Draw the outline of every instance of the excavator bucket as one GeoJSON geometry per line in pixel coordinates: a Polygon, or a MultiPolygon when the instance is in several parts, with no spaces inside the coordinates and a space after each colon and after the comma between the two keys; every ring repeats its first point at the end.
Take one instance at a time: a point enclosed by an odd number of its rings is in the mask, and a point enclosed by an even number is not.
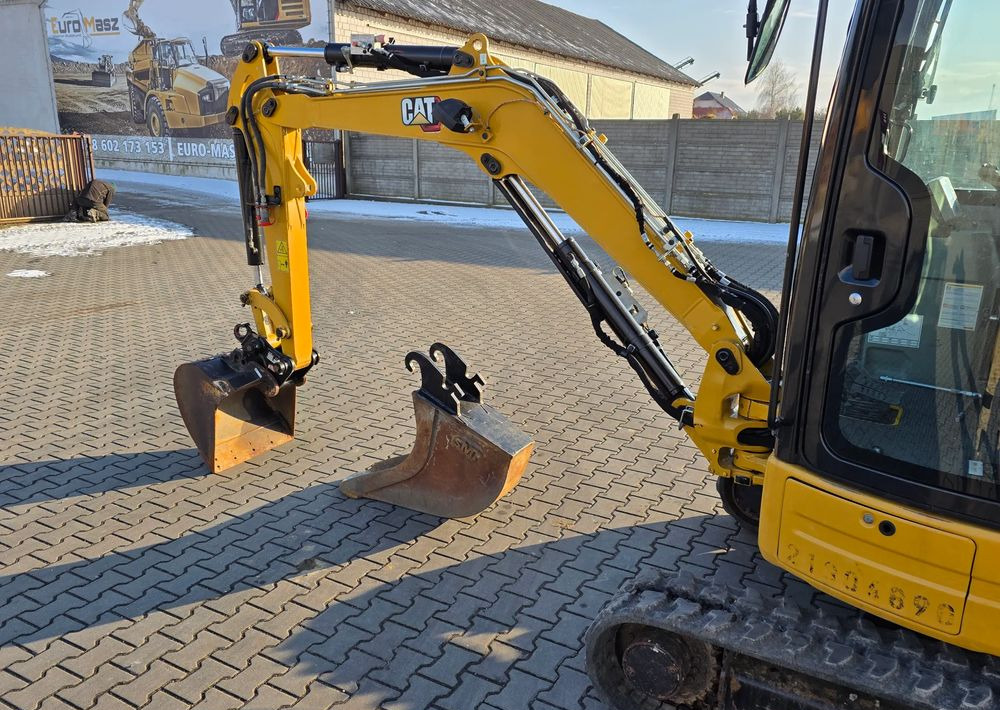
{"type": "Polygon", "coordinates": [[[213,473],[229,468],[292,439],[294,431],[295,386],[279,387],[262,368],[242,368],[228,356],[219,356],[200,361],[182,364],[174,373],[175,396],[183,419],[203,459],[213,473]]]}
{"type": "Polygon", "coordinates": [[[404,360],[411,373],[419,366],[422,381],[420,389],[412,393],[416,422],[416,442],[410,454],[395,457],[349,477],[340,483],[341,490],[350,497],[368,497],[440,517],[457,518],[472,516],[486,509],[515,486],[521,478],[534,447],[532,439],[516,428],[503,414],[481,401],[483,381],[479,374],[468,376],[466,363],[447,346],[436,343],[429,349],[434,359],[443,359],[446,371],[444,376],[427,356],[419,352],[410,352],[404,360]]]}

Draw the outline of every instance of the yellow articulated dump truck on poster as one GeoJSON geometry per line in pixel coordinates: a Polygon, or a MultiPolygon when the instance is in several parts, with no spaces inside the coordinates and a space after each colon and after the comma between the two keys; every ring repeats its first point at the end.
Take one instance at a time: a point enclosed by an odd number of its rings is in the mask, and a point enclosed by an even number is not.
{"type": "Polygon", "coordinates": [[[182,132],[196,133],[223,121],[227,103],[229,83],[225,77],[201,64],[189,40],[185,38],[167,39],[144,37],[129,56],[127,79],[132,118],[137,123],[145,123],[150,134],[155,137],[164,137],[182,132]]]}

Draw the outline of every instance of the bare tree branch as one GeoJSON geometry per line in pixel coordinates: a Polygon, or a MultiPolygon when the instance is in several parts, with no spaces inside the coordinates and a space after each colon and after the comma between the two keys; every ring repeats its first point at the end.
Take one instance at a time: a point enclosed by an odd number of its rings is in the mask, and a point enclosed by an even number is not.
{"type": "Polygon", "coordinates": [[[768,68],[760,79],[759,90],[756,105],[756,112],[763,118],[774,118],[793,114],[798,107],[798,91],[795,73],[781,61],[776,59],[768,68]]]}

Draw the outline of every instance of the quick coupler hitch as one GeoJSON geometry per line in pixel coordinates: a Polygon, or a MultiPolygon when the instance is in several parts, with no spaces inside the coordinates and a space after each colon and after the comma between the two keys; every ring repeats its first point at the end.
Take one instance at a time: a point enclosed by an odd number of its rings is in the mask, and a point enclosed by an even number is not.
{"type": "Polygon", "coordinates": [[[423,352],[409,352],[405,358],[405,365],[412,372],[420,371],[422,385],[412,395],[416,424],[416,439],[411,453],[390,459],[341,481],[341,490],[350,497],[368,497],[441,517],[458,518],[474,515],[486,509],[515,486],[522,476],[534,447],[532,439],[518,429],[498,410],[482,402],[483,378],[477,374],[470,375],[466,364],[451,348],[436,342],[430,349],[431,356],[445,365],[443,374],[423,352]]]}
{"type": "MultiPolygon", "coordinates": [[[[184,422],[202,457],[212,472],[219,472],[291,440],[294,435],[296,390],[308,368],[295,373],[291,359],[274,348],[247,323],[235,326],[234,333],[240,345],[230,353],[180,365],[174,373],[175,397],[184,422]]],[[[310,368],[319,360],[315,351],[310,368]]]]}

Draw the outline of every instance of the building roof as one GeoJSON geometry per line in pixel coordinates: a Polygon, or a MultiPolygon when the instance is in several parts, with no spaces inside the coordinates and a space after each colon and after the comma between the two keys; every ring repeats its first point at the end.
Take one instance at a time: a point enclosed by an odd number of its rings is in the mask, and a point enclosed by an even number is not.
{"type": "Polygon", "coordinates": [[[739,113],[743,114],[747,112],[732,100],[722,93],[710,92],[706,92],[694,98],[694,101],[698,101],[713,100],[720,105],[735,113],[739,113]]]}
{"type": "Polygon", "coordinates": [[[341,6],[353,6],[429,24],[437,25],[469,33],[482,32],[492,39],[653,77],[681,84],[696,86],[696,81],[601,22],[536,0],[341,0],[341,6]]]}

